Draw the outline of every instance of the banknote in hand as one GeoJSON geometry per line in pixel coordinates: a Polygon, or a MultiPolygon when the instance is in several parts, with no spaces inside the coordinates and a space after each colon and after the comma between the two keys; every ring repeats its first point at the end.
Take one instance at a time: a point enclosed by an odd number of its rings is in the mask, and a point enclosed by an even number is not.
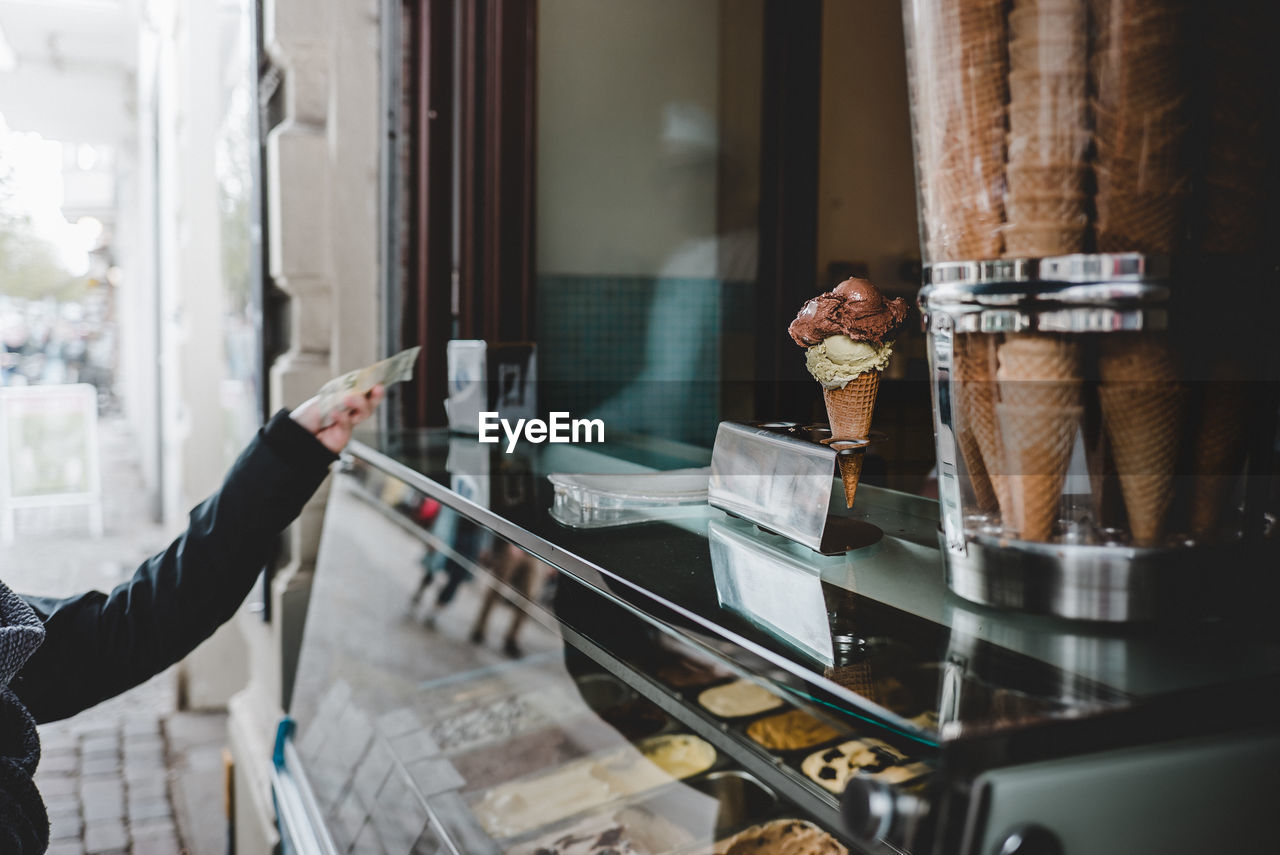
{"type": "Polygon", "coordinates": [[[389,386],[394,383],[411,379],[421,347],[415,346],[366,367],[352,371],[326,382],[318,393],[320,411],[325,414],[324,421],[328,422],[331,414],[341,408],[343,399],[350,393],[364,394],[377,385],[389,386]]]}

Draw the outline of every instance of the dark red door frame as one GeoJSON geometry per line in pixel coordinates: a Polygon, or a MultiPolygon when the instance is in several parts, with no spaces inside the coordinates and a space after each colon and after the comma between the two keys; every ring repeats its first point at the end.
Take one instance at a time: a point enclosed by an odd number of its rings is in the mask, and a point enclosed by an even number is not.
{"type": "Polygon", "coordinates": [[[821,96],[822,0],[765,0],[759,225],[760,241],[756,314],[757,378],[756,414],[758,418],[807,418],[814,402],[813,383],[795,346],[786,334],[786,327],[804,301],[813,296],[817,284],[818,166],[821,96]]]}
{"type": "Polygon", "coordinates": [[[524,341],[533,339],[535,318],[534,246],[536,30],[537,0],[478,0],[462,3],[461,109],[459,319],[460,335],[496,342],[524,341]]]}
{"type": "Polygon", "coordinates": [[[407,267],[411,274],[403,290],[402,338],[405,345],[422,344],[427,354],[417,381],[403,391],[403,420],[409,426],[442,425],[445,421],[443,402],[448,393],[444,346],[453,334],[452,288],[453,252],[454,92],[454,17],[456,0],[423,0],[405,5],[405,23],[408,34],[404,80],[407,120],[405,124],[410,136],[407,157],[411,195],[406,210],[410,218],[407,267]]]}

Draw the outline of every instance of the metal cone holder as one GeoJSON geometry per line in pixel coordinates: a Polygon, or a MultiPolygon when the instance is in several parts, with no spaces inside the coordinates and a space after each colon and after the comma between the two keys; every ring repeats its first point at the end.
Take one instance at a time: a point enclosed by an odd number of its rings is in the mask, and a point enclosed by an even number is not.
{"type": "MultiPolygon", "coordinates": [[[[1226,589],[1224,574],[1246,562],[1230,560],[1243,550],[1240,539],[1200,543],[1171,531],[1157,546],[1132,546],[1127,532],[1107,528],[1100,520],[1098,490],[1082,503],[1097,503],[1076,516],[1060,515],[1048,541],[1019,540],[998,513],[975,510],[972,473],[961,450],[955,375],[958,337],[1005,336],[1035,332],[1096,341],[1109,334],[1163,333],[1169,326],[1168,263],[1139,253],[940,263],[926,268],[920,304],[927,332],[932,373],[941,524],[940,537],[949,588],[966,600],[992,606],[1090,621],[1140,621],[1213,612],[1212,592],[1226,589]]],[[[1102,483],[1098,460],[1089,460],[1088,482],[1102,483]]]]}
{"type": "Polygon", "coordinates": [[[843,486],[839,482],[839,457],[865,453],[872,440],[833,437],[827,425],[802,425],[792,422],[725,422],[719,424],[713,452],[709,488],[709,504],[823,554],[834,555],[871,545],[881,540],[882,530],[867,522],[853,517],[845,505],[843,486]]]}

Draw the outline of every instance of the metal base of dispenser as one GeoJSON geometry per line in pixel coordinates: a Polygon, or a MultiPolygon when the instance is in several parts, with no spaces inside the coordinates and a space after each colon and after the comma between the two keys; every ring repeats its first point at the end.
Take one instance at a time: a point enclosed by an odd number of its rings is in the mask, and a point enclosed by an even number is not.
{"type": "Polygon", "coordinates": [[[1110,546],[1048,544],[982,537],[967,542],[964,554],[949,549],[940,531],[948,587],[960,597],[979,604],[1077,620],[1112,622],[1148,621],[1172,618],[1202,617],[1214,612],[1221,592],[1236,588],[1226,581],[1243,562],[1242,550],[1236,547],[1134,548],[1110,546]]]}

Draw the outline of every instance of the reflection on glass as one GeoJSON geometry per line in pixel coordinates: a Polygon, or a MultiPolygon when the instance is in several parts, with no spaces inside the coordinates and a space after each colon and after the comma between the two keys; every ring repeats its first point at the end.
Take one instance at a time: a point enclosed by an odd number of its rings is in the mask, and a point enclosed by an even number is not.
{"type": "Polygon", "coordinates": [[[745,619],[820,662],[829,666],[836,661],[820,577],[815,570],[753,540],[749,534],[712,522],[708,526],[712,566],[718,601],[722,607],[742,615],[745,619]]]}
{"type": "MultiPolygon", "coordinates": [[[[393,478],[369,472],[365,479],[341,478],[332,495],[290,712],[298,724],[296,749],[326,828],[340,850],[406,852],[418,841],[448,838],[455,851],[574,852],[568,841],[602,837],[646,852],[712,845],[776,814],[805,816],[674,716],[558,636],[556,620],[599,642],[635,673],[663,676],[693,692],[734,683],[734,676],[670,639],[661,644],[643,622],[572,581],[562,579],[545,598],[519,580],[521,571],[534,577],[547,566],[393,478]],[[519,649],[486,645],[473,636],[485,613],[509,606],[520,619],[519,649]],[[465,570],[466,579],[450,588],[449,567],[465,570]],[[435,607],[422,607],[439,584],[435,607]],[[423,579],[424,573],[443,574],[445,582],[423,579]]],[[[776,713],[784,701],[757,686],[776,713]]],[[[744,728],[754,716],[738,716],[744,728]]]]}
{"type": "Polygon", "coordinates": [[[262,422],[260,310],[259,230],[257,208],[259,201],[255,162],[259,154],[256,117],[257,97],[252,16],[254,6],[246,0],[235,0],[220,5],[223,21],[221,119],[214,145],[214,170],[217,183],[219,267],[223,293],[222,339],[224,372],[219,392],[226,427],[222,434],[222,457],[229,464],[262,422]]]}
{"type": "Polygon", "coordinates": [[[710,446],[718,420],[751,410],[742,393],[721,395],[721,382],[753,379],[752,310],[756,278],[762,3],[755,0],[725,4],[717,0],[648,0],[644,3],[589,0],[546,0],[539,4],[537,155],[538,209],[536,213],[540,396],[549,408],[604,420],[611,430],[654,435],[710,446]]]}

